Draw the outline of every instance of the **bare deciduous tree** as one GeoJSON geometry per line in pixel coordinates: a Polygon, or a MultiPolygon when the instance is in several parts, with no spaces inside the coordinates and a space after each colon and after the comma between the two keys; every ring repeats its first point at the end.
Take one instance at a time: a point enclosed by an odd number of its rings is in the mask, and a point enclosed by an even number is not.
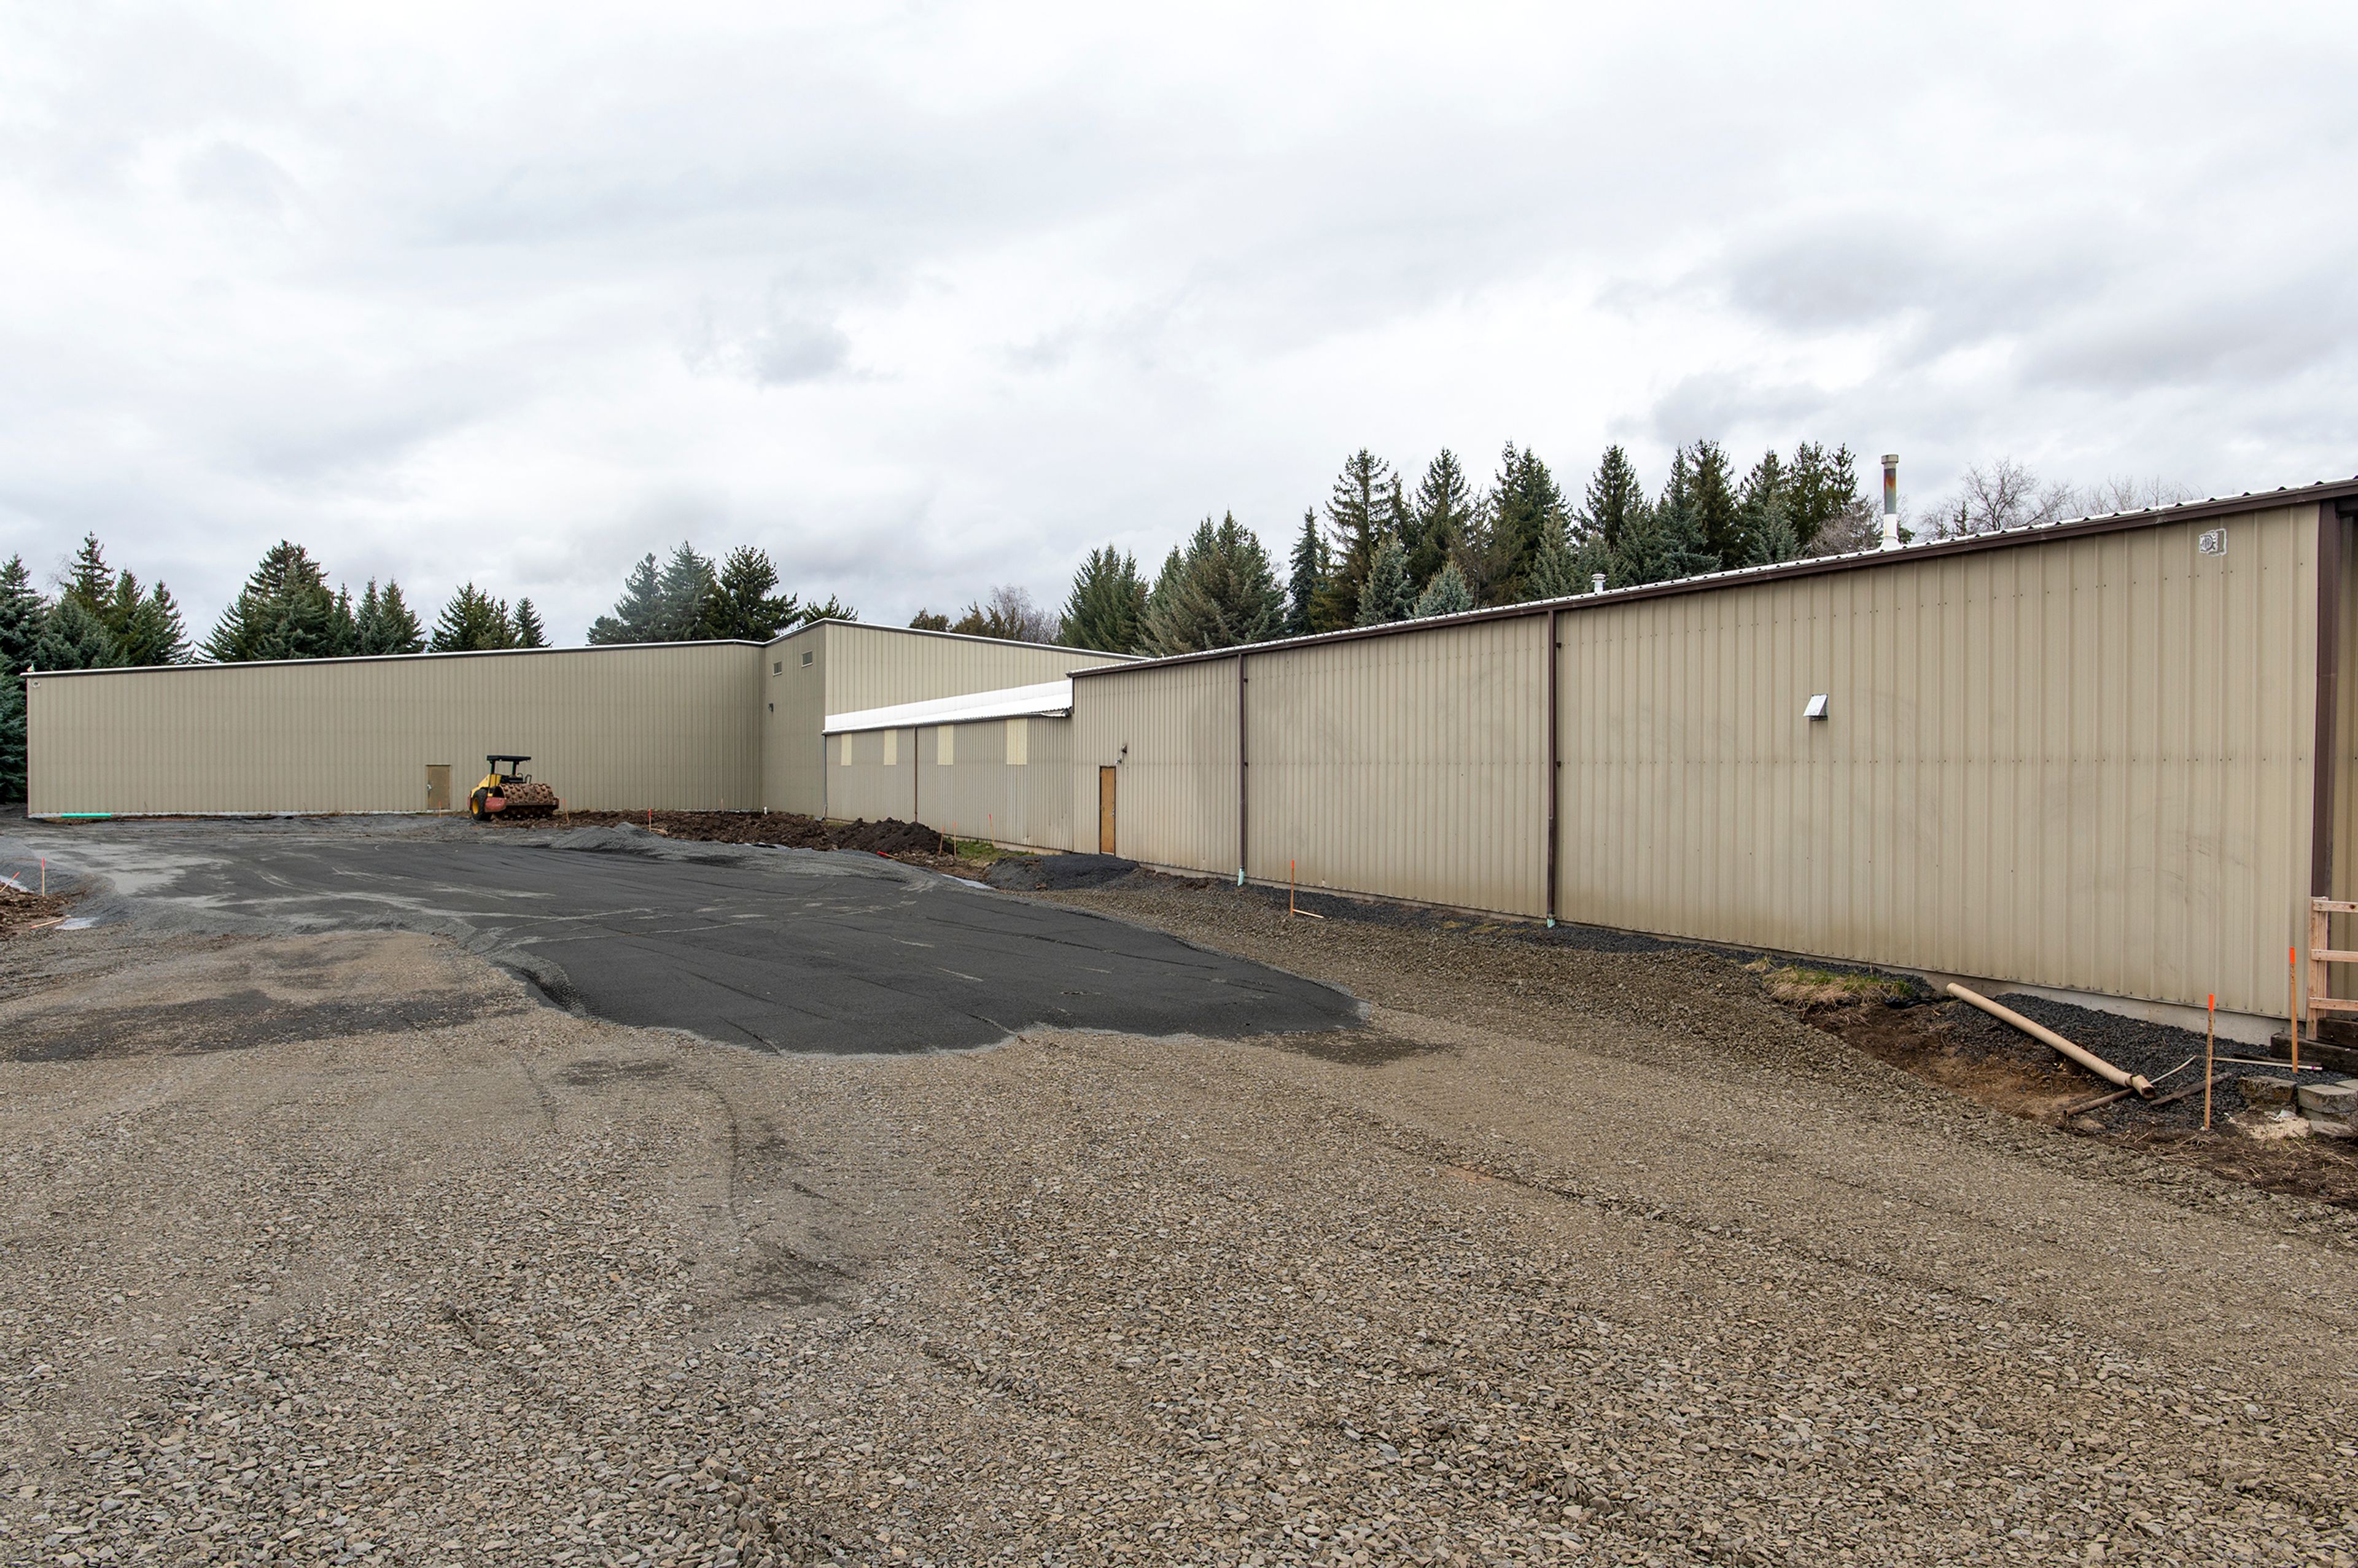
{"type": "Polygon", "coordinates": [[[1025,589],[1011,585],[994,586],[980,603],[970,603],[962,616],[946,629],[956,633],[1014,641],[1046,643],[1055,642],[1059,624],[1056,616],[1038,605],[1025,589]]]}

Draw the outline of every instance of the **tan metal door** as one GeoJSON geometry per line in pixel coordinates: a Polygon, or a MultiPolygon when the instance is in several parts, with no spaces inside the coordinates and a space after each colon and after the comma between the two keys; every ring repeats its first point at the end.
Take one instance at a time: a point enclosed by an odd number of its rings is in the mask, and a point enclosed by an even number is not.
{"type": "Polygon", "coordinates": [[[447,764],[428,764],[427,768],[427,809],[430,812],[448,812],[450,808],[450,766],[447,764]]]}
{"type": "Polygon", "coordinates": [[[1099,771],[1098,830],[1099,853],[1110,855],[1116,853],[1116,825],[1117,768],[1104,765],[1099,771]]]}

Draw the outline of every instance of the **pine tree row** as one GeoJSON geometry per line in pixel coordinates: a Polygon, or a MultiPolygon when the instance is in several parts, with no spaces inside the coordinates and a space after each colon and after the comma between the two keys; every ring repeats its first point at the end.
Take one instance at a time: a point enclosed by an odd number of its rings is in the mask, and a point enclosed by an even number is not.
{"type": "Polygon", "coordinates": [[[780,575],[768,553],[747,546],[730,551],[718,566],[683,541],[661,566],[651,552],[631,570],[614,611],[593,621],[587,637],[591,644],[617,644],[723,639],[766,641],[798,625],[827,619],[855,621],[858,612],[832,598],[806,602],[795,593],[780,593],[780,575]]]}
{"type": "MultiPolygon", "coordinates": [[[[1847,448],[1802,443],[1788,460],[1771,449],[1739,479],[1717,442],[1701,441],[1675,452],[1663,490],[1650,497],[1625,449],[1609,446],[1575,505],[1535,452],[1508,444],[1491,486],[1477,492],[1457,456],[1445,449],[1428,464],[1412,495],[1386,461],[1363,449],[1347,460],[1323,511],[1305,510],[1282,585],[1260,542],[1232,517],[1201,523],[1184,546],[1174,549],[1150,588],[1131,557],[1110,546],[1091,552],[1076,574],[1056,633],[1058,642],[1096,650],[1164,655],[1587,592],[1600,575],[1610,587],[1629,586],[1872,546],[1876,528],[1847,448]]],[[[1010,636],[1013,632],[923,616],[916,624],[1010,636]]]]}

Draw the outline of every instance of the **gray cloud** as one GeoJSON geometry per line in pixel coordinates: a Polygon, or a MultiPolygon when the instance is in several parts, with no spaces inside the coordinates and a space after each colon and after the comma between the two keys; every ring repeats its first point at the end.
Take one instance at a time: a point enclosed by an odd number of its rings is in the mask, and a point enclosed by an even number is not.
{"type": "Polygon", "coordinates": [[[1967,462],[2006,451],[2061,479],[2159,472],[2203,489],[2266,485],[2358,467],[2348,445],[2352,298],[2305,215],[2337,207],[2357,137],[2331,91],[2358,53],[2343,10],[2217,16],[2173,31],[2136,8],[1925,13],[1865,26],[1841,8],[1661,15],[966,12],[923,5],[806,16],[750,5],[649,20],[527,5],[471,14],[33,9],[0,20],[0,548],[49,566],[94,528],[123,563],[168,579],[206,624],[270,542],[292,535],[353,576],[394,574],[429,602],[469,577],[579,633],[645,550],[754,542],[776,552],[795,586],[895,620],[1015,581],[1050,603],[1084,550],[1111,541],[1152,562],[1198,517],[1232,508],[1281,547],[1346,452],[1368,443],[1411,471],[1445,443],[1487,473],[1503,439],[1533,444],[1574,482],[1606,439],[1628,439],[1655,475],[1671,443],[1714,434],[1740,453],[1809,438],[1907,453],[1913,489],[1930,495],[1967,462]]]}

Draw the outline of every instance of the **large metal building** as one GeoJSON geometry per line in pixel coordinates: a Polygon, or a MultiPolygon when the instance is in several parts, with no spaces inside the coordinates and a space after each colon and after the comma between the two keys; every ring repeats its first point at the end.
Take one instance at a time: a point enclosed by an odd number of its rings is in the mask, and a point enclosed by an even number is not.
{"type": "Polygon", "coordinates": [[[34,676],[28,685],[33,811],[418,809],[426,764],[513,744],[580,806],[757,805],[840,816],[899,816],[1013,845],[1113,852],[1163,868],[1736,944],[2155,1004],[2281,1017],[2316,899],[2353,892],[2350,744],[2358,730],[2350,546],[2357,480],[1150,662],[827,622],[773,643],[34,676]]]}

